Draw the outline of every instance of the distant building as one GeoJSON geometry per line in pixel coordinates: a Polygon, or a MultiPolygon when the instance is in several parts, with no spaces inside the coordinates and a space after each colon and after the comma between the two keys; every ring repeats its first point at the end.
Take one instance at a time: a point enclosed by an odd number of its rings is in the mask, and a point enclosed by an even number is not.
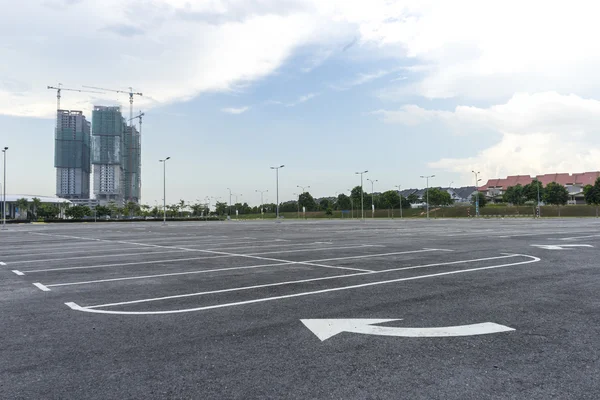
{"type": "Polygon", "coordinates": [[[55,150],[54,165],[56,169],[56,196],[65,199],[90,199],[90,177],[91,169],[90,154],[90,124],[81,111],[57,110],[57,124],[55,130],[55,150]]]}
{"type": "Polygon", "coordinates": [[[122,158],[123,138],[125,127],[124,120],[119,107],[95,106],[92,115],[92,158],[94,182],[93,187],[93,191],[96,198],[101,205],[112,201],[118,204],[122,204],[124,200],[122,186],[122,158]]]}
{"type": "MultiPolygon", "coordinates": [[[[598,177],[600,177],[600,171],[588,172],[571,174],[567,173],[554,173],[535,176],[544,188],[549,182],[556,182],[566,187],[569,192],[569,199],[568,204],[584,204],[583,189],[588,184],[593,185],[598,177]]],[[[508,188],[519,184],[523,186],[531,183],[535,179],[528,175],[517,175],[501,178],[489,179],[486,184],[478,188],[479,191],[484,193],[490,199],[496,201],[500,201],[504,193],[508,188]]]]}
{"type": "Polygon", "coordinates": [[[124,128],[122,162],[122,180],[123,200],[127,202],[132,202],[139,203],[141,198],[141,148],[140,135],[135,126],[128,126],[124,128]]]}
{"type": "MultiPolygon", "coordinates": [[[[436,187],[437,189],[448,192],[455,203],[469,203],[473,194],[478,190],[475,186],[466,186],[458,188],[444,187],[436,187]]],[[[425,200],[426,194],[426,188],[422,189],[405,189],[399,192],[401,196],[407,198],[411,195],[415,195],[419,200],[425,200]]],[[[418,205],[425,204],[423,203],[419,203],[418,205]]]]}

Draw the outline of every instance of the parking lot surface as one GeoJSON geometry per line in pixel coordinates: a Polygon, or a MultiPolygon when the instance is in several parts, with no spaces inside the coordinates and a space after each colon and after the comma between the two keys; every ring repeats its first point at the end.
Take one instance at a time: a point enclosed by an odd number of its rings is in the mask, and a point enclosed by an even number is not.
{"type": "Polygon", "coordinates": [[[15,225],[0,233],[0,357],[0,399],[110,399],[149,398],[238,399],[597,399],[600,392],[600,312],[600,221],[595,219],[392,220],[173,222],[164,226],[159,222],[15,225]]]}

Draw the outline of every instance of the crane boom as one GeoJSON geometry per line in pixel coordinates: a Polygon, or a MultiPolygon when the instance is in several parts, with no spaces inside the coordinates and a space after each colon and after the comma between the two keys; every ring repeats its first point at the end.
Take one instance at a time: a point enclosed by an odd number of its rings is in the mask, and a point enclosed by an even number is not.
{"type": "Polygon", "coordinates": [[[57,90],[57,110],[61,109],[60,108],[60,105],[61,91],[65,90],[68,91],[73,91],[85,93],[103,93],[105,92],[95,91],[85,90],[69,88],[64,88],[60,82],[57,87],[51,86],[47,86],[47,89],[52,89],[57,90]]]}

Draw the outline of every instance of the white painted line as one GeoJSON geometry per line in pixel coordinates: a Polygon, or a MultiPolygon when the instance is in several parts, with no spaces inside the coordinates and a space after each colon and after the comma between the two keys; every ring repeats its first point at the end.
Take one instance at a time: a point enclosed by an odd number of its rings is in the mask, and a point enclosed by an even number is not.
{"type": "MultiPolygon", "coordinates": [[[[156,301],[168,299],[172,299],[222,293],[255,289],[276,286],[289,285],[309,282],[330,280],[365,275],[379,274],[384,273],[440,266],[460,264],[465,264],[475,262],[516,257],[522,255],[516,254],[512,254],[507,256],[466,260],[462,260],[445,263],[441,263],[402,267],[379,271],[374,271],[352,274],[338,275],[327,277],[312,278],[299,280],[247,286],[209,291],[186,294],[168,296],[164,297],[146,299],[91,306],[88,308],[98,308],[118,305],[122,305],[156,301]]],[[[50,286],[57,286],[55,285],[47,285],[50,286]]]]}
{"type": "Polygon", "coordinates": [[[7,264],[4,262],[0,262],[1,267],[2,266],[6,266],[7,264]]]}
{"type": "Polygon", "coordinates": [[[50,289],[44,285],[38,282],[34,283],[32,284],[41,290],[44,291],[50,291],[50,289]]]}
{"type": "Polygon", "coordinates": [[[13,270],[11,271],[17,275],[22,276],[24,275],[24,273],[18,270],[13,270]]]}
{"type": "Polygon", "coordinates": [[[99,249],[95,247],[93,250],[83,249],[81,247],[77,250],[73,249],[63,249],[63,251],[55,252],[46,252],[44,251],[36,252],[31,249],[27,250],[26,255],[22,250],[14,253],[8,254],[3,254],[3,256],[12,258],[17,257],[24,257],[38,255],[45,255],[43,256],[59,254],[64,255],[74,253],[95,253],[104,252],[104,253],[117,251],[132,250],[140,250],[139,247],[115,247],[111,246],[109,247],[99,249]]]}
{"type": "Polygon", "coordinates": [[[562,238],[557,239],[559,240],[570,240],[583,239],[599,237],[600,235],[587,235],[587,236],[570,237],[562,238]]]}
{"type": "Polygon", "coordinates": [[[69,307],[74,310],[86,312],[108,314],[133,315],[151,315],[170,314],[209,310],[243,305],[299,297],[346,290],[406,281],[458,274],[506,267],[511,266],[528,264],[540,261],[540,258],[527,255],[519,255],[532,259],[527,261],[483,267],[425,275],[360,284],[342,287],[325,289],[279,296],[261,298],[244,301],[207,306],[188,309],[169,310],[159,311],[116,311],[93,309],[86,307],[82,307],[72,302],[64,303],[69,307]]]}

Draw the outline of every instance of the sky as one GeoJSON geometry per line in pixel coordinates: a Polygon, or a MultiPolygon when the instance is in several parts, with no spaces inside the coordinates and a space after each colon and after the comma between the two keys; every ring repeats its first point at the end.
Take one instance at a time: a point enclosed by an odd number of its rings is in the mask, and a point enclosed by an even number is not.
{"type": "MultiPolygon", "coordinates": [[[[474,169],[483,181],[508,175],[600,171],[600,68],[598,2],[499,1],[287,0],[101,0],[27,0],[27,7],[15,7],[11,0],[0,0],[0,146],[7,146],[7,193],[49,195],[55,194],[54,141],[56,94],[48,85],[78,89],[93,86],[144,93],[134,101],[134,110],[145,112],[142,136],[142,204],[162,203],[162,164],[157,160],[170,156],[166,167],[168,204],[182,200],[194,203],[210,196],[229,202],[229,187],[241,203],[260,204],[259,190],[267,190],[265,201],[276,201],[276,178],[271,166],[286,165],[279,172],[279,201],[292,200],[304,185],[315,197],[332,196],[361,184],[357,171],[367,171],[364,191],[376,190],[425,187],[424,175],[433,175],[430,186],[474,186],[474,169]]],[[[82,93],[63,90],[61,109],[81,110],[91,119],[92,105],[121,105],[128,114],[128,96],[120,93],[82,93]]]]}

